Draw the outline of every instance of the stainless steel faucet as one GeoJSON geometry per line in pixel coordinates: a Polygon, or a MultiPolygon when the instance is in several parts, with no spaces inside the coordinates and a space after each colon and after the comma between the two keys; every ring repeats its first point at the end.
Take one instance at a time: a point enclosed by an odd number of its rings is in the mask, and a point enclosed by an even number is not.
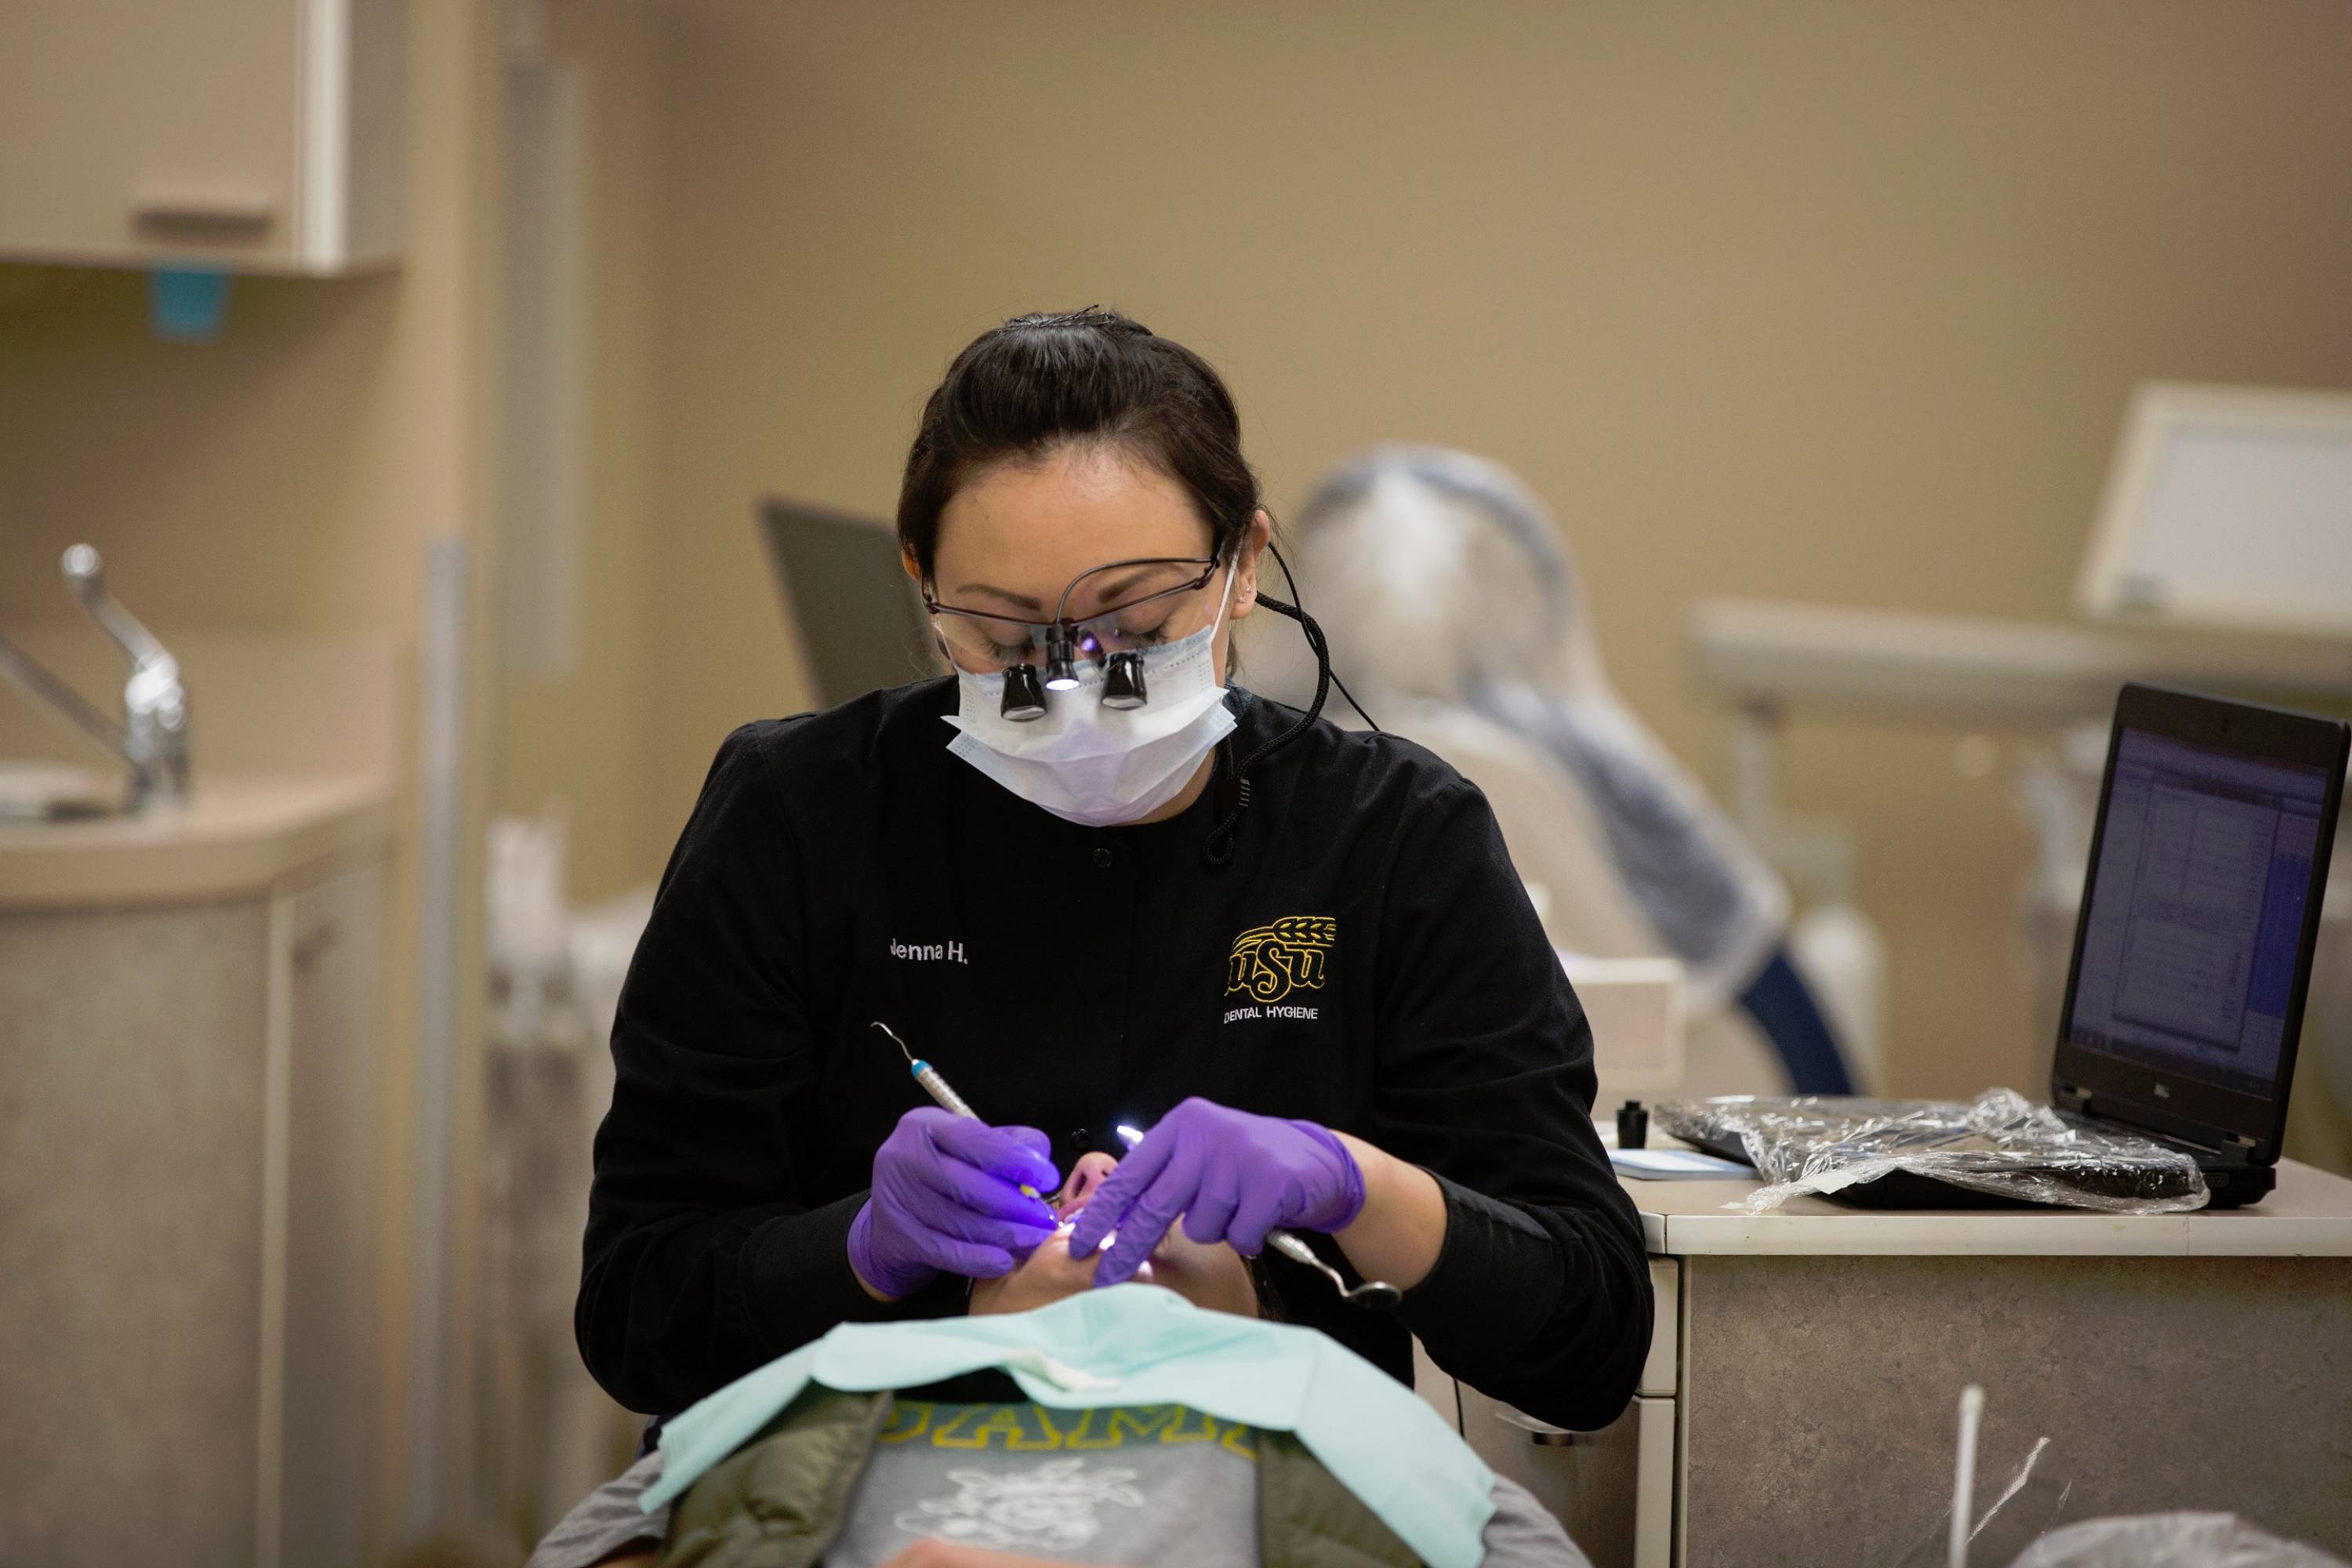
{"type": "Polygon", "coordinates": [[[104,715],[65,682],[5,639],[0,637],[0,673],[122,760],[131,770],[128,808],[184,802],[188,795],[187,695],[175,659],[146,628],[105,591],[100,552],[84,542],[66,550],[60,569],[74,597],[121,649],[131,664],[123,692],[124,720],[119,723],[104,715]]]}

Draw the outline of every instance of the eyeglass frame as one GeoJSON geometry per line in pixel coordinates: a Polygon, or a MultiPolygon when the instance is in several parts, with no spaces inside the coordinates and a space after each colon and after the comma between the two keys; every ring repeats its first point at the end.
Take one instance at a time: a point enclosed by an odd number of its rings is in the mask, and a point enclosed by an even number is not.
{"type": "Polygon", "coordinates": [[[928,574],[919,583],[919,592],[927,612],[934,616],[948,614],[971,620],[988,621],[1031,629],[1030,649],[1033,653],[1057,630],[1073,633],[1081,626],[1157,600],[1202,590],[1225,563],[1220,556],[1206,557],[1145,557],[1108,563],[1077,574],[1063,591],[1053,619],[1042,621],[951,605],[939,600],[928,574]],[[1088,577],[1125,568],[1160,564],[1199,565],[1202,568],[1194,579],[1126,602],[1107,606],[1085,617],[1075,619],[1065,614],[1070,595],[1088,577]]]}

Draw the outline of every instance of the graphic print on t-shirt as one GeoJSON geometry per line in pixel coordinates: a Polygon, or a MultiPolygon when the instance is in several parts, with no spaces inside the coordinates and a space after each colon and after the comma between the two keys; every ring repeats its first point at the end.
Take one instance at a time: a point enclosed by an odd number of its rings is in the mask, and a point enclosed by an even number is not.
{"type": "Polygon", "coordinates": [[[1180,1405],[1058,1410],[1026,1402],[962,1405],[898,1401],[855,1500],[845,1533],[827,1560],[861,1564],[887,1562],[911,1536],[995,1551],[1150,1563],[1248,1563],[1255,1532],[1255,1432],[1180,1405]]]}
{"type": "Polygon", "coordinates": [[[1024,1472],[999,1475],[962,1468],[947,1472],[957,1489],[951,1497],[924,1500],[895,1516],[894,1524],[907,1533],[999,1551],[1024,1550],[1070,1552],[1089,1543],[1102,1529],[1097,1511],[1105,1504],[1140,1509],[1145,1497],[1132,1485],[1138,1472],[1131,1468],[1105,1467],[1088,1473],[1084,1458],[1045,1461],[1024,1472]]]}

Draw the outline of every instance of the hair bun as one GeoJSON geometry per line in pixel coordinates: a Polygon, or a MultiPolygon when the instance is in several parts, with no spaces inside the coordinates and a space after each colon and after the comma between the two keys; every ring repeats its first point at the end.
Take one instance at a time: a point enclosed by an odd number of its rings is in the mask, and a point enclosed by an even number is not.
{"type": "Polygon", "coordinates": [[[1107,310],[1098,304],[1092,304],[1075,310],[1059,312],[1037,312],[1010,319],[1003,324],[1006,329],[1062,329],[1088,330],[1143,337],[1153,335],[1145,325],[1114,310],[1107,310]]]}
{"type": "Polygon", "coordinates": [[[941,513],[961,485],[994,462],[1035,457],[1064,441],[1115,441],[1179,483],[1213,535],[1210,554],[1226,560],[1262,503],[1258,483],[1241,450],[1238,413],[1222,378],[1200,355],[1115,310],[1092,303],[1077,310],[1024,313],[982,333],[959,353],[924,405],[902,479],[898,513],[898,537],[926,583],[929,580],[941,513]]]}

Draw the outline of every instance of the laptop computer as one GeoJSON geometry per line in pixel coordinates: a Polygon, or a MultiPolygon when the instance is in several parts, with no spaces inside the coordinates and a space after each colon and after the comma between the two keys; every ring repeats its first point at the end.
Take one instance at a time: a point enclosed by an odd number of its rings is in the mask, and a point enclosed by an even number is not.
{"type": "Polygon", "coordinates": [[[788,630],[795,638],[820,705],[831,707],[877,689],[898,686],[939,673],[919,597],[903,569],[895,531],[887,521],[772,497],[760,505],[761,529],[786,606],[788,630]]]}
{"type": "Polygon", "coordinates": [[[2347,723],[2250,704],[2130,684],[2118,700],[2053,1067],[2052,1106],[2062,1112],[2123,1128],[2189,1151],[2204,1173],[2215,1207],[2241,1206],[2273,1190],[2352,736],[2347,723]]]}
{"type": "MultiPolygon", "coordinates": [[[[2050,1102],[2061,1116],[2167,1143],[2193,1156],[2217,1208],[2252,1204],[2273,1188],[2352,731],[2340,721],[2185,692],[2127,684],[2118,698],[2053,1062],[2050,1102]]],[[[1868,1207],[2011,1207],[2021,1203],[1901,1171],[1836,1193],[1838,1200],[1868,1207]]],[[[1711,1152],[1744,1159],[1744,1149],[1701,1142],[1711,1152]]]]}

